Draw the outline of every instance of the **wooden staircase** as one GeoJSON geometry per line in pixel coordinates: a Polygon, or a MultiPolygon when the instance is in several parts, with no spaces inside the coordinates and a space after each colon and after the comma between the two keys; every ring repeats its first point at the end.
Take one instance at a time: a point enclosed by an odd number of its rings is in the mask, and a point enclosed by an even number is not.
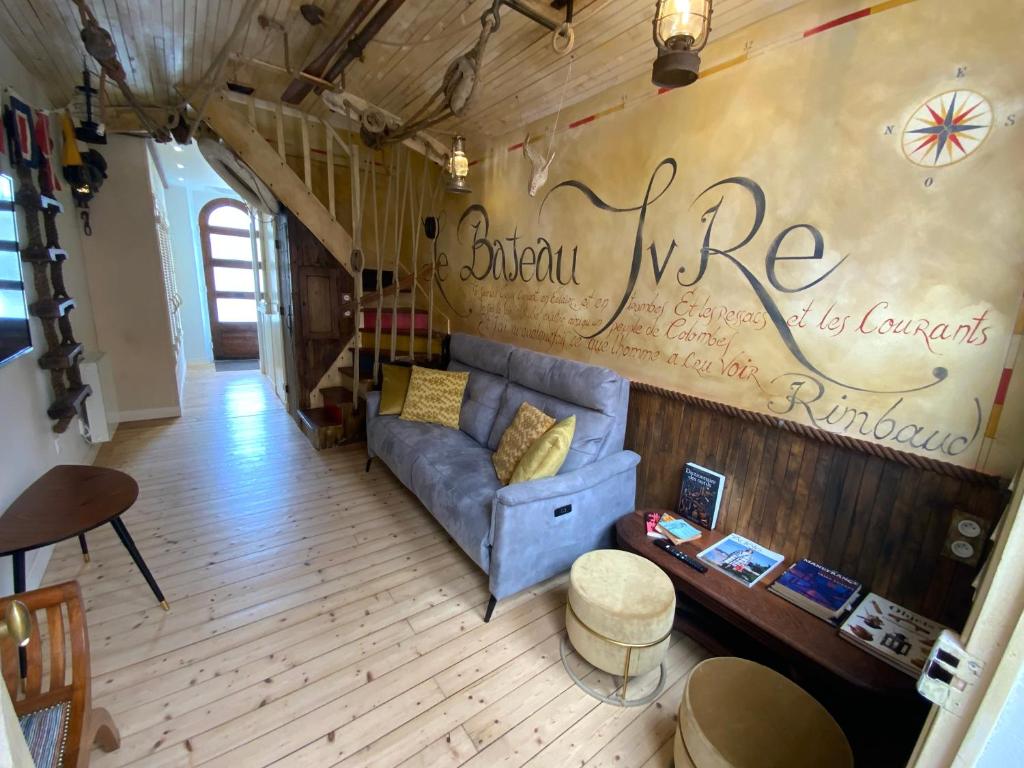
{"type": "MultiPolygon", "coordinates": [[[[312,183],[308,127],[319,120],[324,129],[327,162],[332,169],[335,143],[349,159],[351,182],[348,198],[353,201],[371,199],[379,206],[375,194],[367,195],[360,185],[377,184],[378,167],[385,167],[370,155],[368,164],[360,164],[358,144],[346,144],[326,122],[300,113],[305,172],[302,177],[286,163],[282,123],[286,116],[283,107],[276,108],[277,147],[259,133],[252,103],[247,118],[245,109],[221,93],[210,99],[205,118],[209,125],[353,277],[356,283],[357,331],[337,362],[335,375],[330,375],[330,365],[322,373],[321,384],[301,396],[309,407],[300,407],[294,415],[299,426],[318,450],[364,438],[364,399],[379,381],[381,363],[439,365],[443,342],[450,329],[449,319],[434,308],[434,262],[420,262],[415,256],[420,231],[414,235],[413,253],[394,253],[387,232],[375,255],[375,264],[353,270],[363,260],[354,258],[354,250],[361,250],[359,231],[368,226],[369,216],[360,211],[359,226],[353,209],[354,238],[339,224],[335,209],[334,174],[328,171],[327,200],[318,198],[312,183]],[[398,279],[391,282],[384,277],[398,273],[398,279]],[[362,287],[383,287],[363,292],[362,287]]],[[[401,156],[391,155],[396,161],[387,175],[387,205],[396,204],[395,220],[409,221],[417,211],[423,214],[422,197],[418,206],[399,207],[401,156]]],[[[412,180],[412,167],[406,155],[406,184],[412,180]]],[[[399,234],[392,239],[394,245],[404,241],[399,234]]],[[[425,168],[419,181],[428,181],[425,168]]],[[[373,211],[375,225],[380,212],[373,211]]],[[[387,221],[387,209],[380,219],[387,221]]]]}

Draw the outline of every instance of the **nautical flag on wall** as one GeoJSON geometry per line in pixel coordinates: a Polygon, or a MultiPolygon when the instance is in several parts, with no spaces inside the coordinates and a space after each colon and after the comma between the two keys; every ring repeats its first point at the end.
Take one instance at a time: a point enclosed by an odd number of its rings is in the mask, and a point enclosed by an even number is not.
{"type": "Polygon", "coordinates": [[[11,161],[15,164],[23,164],[33,168],[37,167],[39,158],[33,137],[34,133],[33,111],[30,106],[12,94],[9,99],[10,107],[10,121],[8,125],[10,132],[11,161]]]}
{"type": "Polygon", "coordinates": [[[36,148],[39,158],[39,184],[43,194],[50,195],[62,188],[54,171],[52,156],[54,145],[50,136],[50,114],[40,110],[36,112],[35,121],[35,131],[34,135],[36,148]]]}

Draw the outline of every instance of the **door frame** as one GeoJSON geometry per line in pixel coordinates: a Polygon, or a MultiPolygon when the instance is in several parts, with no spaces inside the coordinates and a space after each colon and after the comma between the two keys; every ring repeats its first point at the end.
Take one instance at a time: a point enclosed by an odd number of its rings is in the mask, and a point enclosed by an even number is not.
{"type": "MultiPolygon", "coordinates": [[[[251,248],[253,244],[252,216],[248,207],[240,201],[229,198],[215,198],[204,204],[199,213],[199,230],[206,289],[206,295],[210,324],[211,347],[214,360],[231,358],[240,356],[225,354],[222,325],[249,325],[249,323],[223,323],[218,318],[216,300],[218,292],[224,298],[250,298],[258,302],[256,270],[260,267],[251,260],[247,264],[253,279],[252,292],[233,292],[217,291],[213,270],[216,265],[240,269],[242,262],[233,261],[215,265],[211,250],[210,235],[219,234],[248,238],[251,248]],[[232,207],[246,214],[250,221],[250,226],[246,229],[210,225],[208,221],[211,212],[222,207],[232,207]]],[[[259,325],[258,317],[252,324],[253,345],[257,358],[259,355],[259,325]]]]}

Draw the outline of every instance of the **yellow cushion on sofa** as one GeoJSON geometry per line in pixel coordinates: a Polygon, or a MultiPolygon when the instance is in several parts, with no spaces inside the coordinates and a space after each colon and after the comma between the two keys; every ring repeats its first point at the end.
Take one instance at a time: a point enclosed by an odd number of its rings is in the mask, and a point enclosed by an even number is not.
{"type": "Polygon", "coordinates": [[[452,372],[412,366],[408,389],[400,418],[409,421],[434,423],[455,429],[459,429],[459,420],[464,393],[469,377],[468,372],[452,372]]]}
{"type": "Polygon", "coordinates": [[[509,483],[515,483],[555,476],[565,461],[571,444],[575,429],[576,417],[572,415],[552,427],[533,442],[518,462],[509,483]]]}
{"type": "Polygon", "coordinates": [[[534,441],[556,424],[554,419],[528,403],[524,402],[519,408],[512,422],[501,437],[497,450],[492,457],[492,462],[499,480],[504,484],[508,484],[519,461],[534,441]]]}
{"type": "Polygon", "coordinates": [[[401,413],[405,402],[411,375],[411,367],[385,364],[382,367],[383,378],[379,409],[379,415],[393,415],[401,413]]]}

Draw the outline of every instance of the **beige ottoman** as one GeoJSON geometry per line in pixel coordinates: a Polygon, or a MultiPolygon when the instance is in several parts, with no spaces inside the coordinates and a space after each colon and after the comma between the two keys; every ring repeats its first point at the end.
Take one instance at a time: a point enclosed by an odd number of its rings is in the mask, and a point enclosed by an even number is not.
{"type": "Polygon", "coordinates": [[[601,700],[623,705],[636,705],[650,700],[651,696],[631,701],[627,699],[629,678],[646,674],[661,665],[667,649],[675,612],[675,592],[669,577],[650,561],[637,555],[617,550],[596,550],[580,556],[572,565],[566,615],[566,626],[568,638],[576,652],[594,667],[623,678],[622,693],[612,699],[594,691],[580,681],[566,664],[572,678],[590,693],[601,700]]]}
{"type": "Polygon", "coordinates": [[[853,768],[853,756],[844,734],[828,712],[811,696],[787,678],[764,666],[739,658],[722,657],[708,659],[695,666],[687,679],[680,708],[674,746],[675,768],[853,768]]]}

